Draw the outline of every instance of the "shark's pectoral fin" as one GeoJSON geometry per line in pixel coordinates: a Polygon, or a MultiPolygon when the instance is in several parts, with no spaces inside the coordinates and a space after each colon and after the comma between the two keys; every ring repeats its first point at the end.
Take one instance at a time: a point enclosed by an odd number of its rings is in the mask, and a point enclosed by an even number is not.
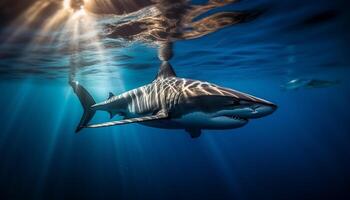
{"type": "Polygon", "coordinates": [[[85,127],[89,128],[95,128],[111,126],[127,124],[131,123],[142,122],[151,121],[155,120],[164,119],[168,117],[168,113],[164,111],[160,111],[155,115],[148,116],[142,117],[125,119],[117,121],[105,122],[106,123],[92,124],[85,127]]]}
{"type": "Polygon", "coordinates": [[[198,138],[201,134],[201,129],[192,128],[188,128],[184,130],[189,133],[192,139],[193,138],[198,138]]]}

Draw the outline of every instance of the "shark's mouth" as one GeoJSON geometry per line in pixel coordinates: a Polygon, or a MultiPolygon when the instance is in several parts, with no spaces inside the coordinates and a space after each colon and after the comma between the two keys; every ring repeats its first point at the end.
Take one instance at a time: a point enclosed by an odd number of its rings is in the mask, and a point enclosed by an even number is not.
{"type": "Polygon", "coordinates": [[[249,120],[246,118],[244,118],[238,115],[222,115],[225,117],[236,120],[237,121],[241,121],[246,122],[249,120]]]}

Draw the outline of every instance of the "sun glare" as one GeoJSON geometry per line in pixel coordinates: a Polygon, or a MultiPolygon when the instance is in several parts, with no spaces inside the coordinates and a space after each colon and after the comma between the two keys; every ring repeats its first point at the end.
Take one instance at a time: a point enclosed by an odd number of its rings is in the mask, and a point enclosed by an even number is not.
{"type": "Polygon", "coordinates": [[[71,10],[70,4],[71,2],[71,0],[64,0],[63,3],[63,8],[67,10],[71,10]]]}
{"type": "Polygon", "coordinates": [[[86,15],[86,12],[83,6],[81,6],[81,8],[77,11],[74,13],[72,17],[75,18],[80,18],[86,15]]]}

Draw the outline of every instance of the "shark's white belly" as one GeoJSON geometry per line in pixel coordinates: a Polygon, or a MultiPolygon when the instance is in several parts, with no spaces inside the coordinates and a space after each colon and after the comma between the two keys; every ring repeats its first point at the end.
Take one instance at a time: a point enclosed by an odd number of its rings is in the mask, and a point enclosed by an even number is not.
{"type": "Polygon", "coordinates": [[[188,128],[205,129],[229,129],[241,127],[247,123],[247,120],[237,119],[230,118],[222,116],[218,117],[214,117],[209,114],[201,112],[194,112],[182,116],[179,118],[166,119],[162,120],[158,120],[147,122],[140,123],[143,125],[159,128],[172,129],[184,129],[188,128]]]}

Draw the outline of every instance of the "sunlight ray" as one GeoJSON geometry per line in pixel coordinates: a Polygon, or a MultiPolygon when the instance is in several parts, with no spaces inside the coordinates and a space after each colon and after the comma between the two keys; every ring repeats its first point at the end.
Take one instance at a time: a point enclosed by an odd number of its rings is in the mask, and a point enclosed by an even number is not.
{"type": "Polygon", "coordinates": [[[21,85],[17,89],[17,91],[15,97],[13,97],[17,100],[10,103],[14,105],[7,105],[10,107],[15,109],[11,110],[11,114],[8,116],[6,126],[2,128],[2,134],[0,134],[0,150],[7,141],[8,138],[10,134],[14,129],[15,131],[16,122],[15,124],[16,120],[20,117],[21,111],[25,105],[27,98],[30,94],[30,91],[32,87],[32,83],[31,85],[32,79],[28,79],[23,81],[21,85]]]}
{"type": "Polygon", "coordinates": [[[47,175],[49,172],[51,161],[53,158],[53,154],[57,146],[58,139],[61,132],[64,127],[65,126],[61,126],[64,124],[64,120],[67,116],[67,113],[71,110],[67,109],[68,107],[68,103],[69,97],[73,95],[72,94],[71,88],[67,87],[66,86],[65,91],[64,90],[65,95],[61,103],[59,108],[56,108],[58,111],[56,115],[57,117],[55,124],[50,131],[50,135],[48,140],[47,141],[47,150],[45,156],[45,158],[42,164],[42,171],[40,175],[37,179],[38,181],[37,190],[40,191],[43,189],[47,175]]]}

